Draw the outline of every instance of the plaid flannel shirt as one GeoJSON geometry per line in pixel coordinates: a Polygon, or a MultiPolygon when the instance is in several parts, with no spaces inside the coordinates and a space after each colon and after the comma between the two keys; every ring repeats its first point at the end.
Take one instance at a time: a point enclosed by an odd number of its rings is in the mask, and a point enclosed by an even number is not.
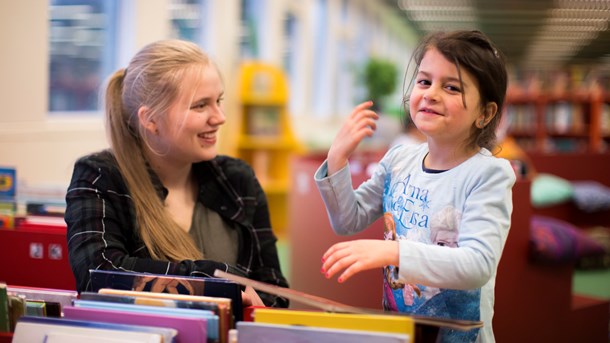
{"type": "MultiPolygon", "coordinates": [[[[138,233],[134,204],[113,155],[109,149],[80,158],[75,164],[71,182],[66,195],[67,206],[65,216],[70,264],[76,279],[78,292],[89,290],[89,269],[103,269],[153,273],[158,274],[196,276],[210,276],[218,269],[282,287],[288,287],[286,279],[281,272],[276,247],[277,239],[270,226],[269,210],[265,194],[250,167],[241,160],[225,156],[219,156],[212,160],[193,164],[194,171],[199,183],[198,201],[208,208],[219,213],[222,218],[239,232],[239,246],[237,264],[233,266],[220,261],[202,260],[189,260],[173,262],[152,259],[138,233]]],[[[266,306],[288,307],[288,300],[268,294],[259,293],[266,306]]],[[[154,172],[149,168],[150,176],[160,197],[164,198],[168,193],[154,172]]]]}

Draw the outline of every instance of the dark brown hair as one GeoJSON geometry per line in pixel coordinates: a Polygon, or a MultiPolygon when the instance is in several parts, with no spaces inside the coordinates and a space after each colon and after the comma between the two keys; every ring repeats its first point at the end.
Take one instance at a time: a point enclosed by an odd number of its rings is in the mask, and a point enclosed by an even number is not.
{"type": "MultiPolygon", "coordinates": [[[[492,150],[496,143],[496,130],[502,116],[508,81],[505,57],[487,36],[479,31],[459,30],[447,32],[437,32],[429,34],[420,42],[413,54],[413,60],[416,66],[415,75],[426,52],[431,48],[435,48],[448,60],[453,62],[460,71],[460,67],[466,70],[477,80],[479,93],[482,107],[491,102],[495,102],[498,108],[496,114],[490,121],[487,117],[487,123],[482,129],[475,126],[473,135],[467,143],[492,150]]],[[[408,100],[406,93],[410,92],[411,84],[405,94],[405,105],[408,100]]]]}

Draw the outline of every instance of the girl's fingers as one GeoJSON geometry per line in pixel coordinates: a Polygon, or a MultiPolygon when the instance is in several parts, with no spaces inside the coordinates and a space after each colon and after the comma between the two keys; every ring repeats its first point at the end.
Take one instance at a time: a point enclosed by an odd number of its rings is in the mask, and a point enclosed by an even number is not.
{"type": "Polygon", "coordinates": [[[326,278],[330,278],[334,275],[357,261],[352,254],[349,248],[350,247],[349,242],[341,242],[343,243],[338,243],[331,247],[323,257],[323,263],[321,271],[325,276],[326,278]]]}
{"type": "Polygon", "coordinates": [[[351,255],[347,254],[343,256],[336,260],[336,262],[331,265],[326,269],[325,276],[327,278],[331,278],[336,274],[342,271],[343,270],[348,268],[357,261],[351,255]]]}
{"type": "Polygon", "coordinates": [[[369,108],[373,105],[373,102],[369,100],[370,101],[366,101],[355,106],[351,114],[352,117],[363,110],[365,110],[369,108]]]}
{"type": "Polygon", "coordinates": [[[354,275],[362,270],[360,261],[356,261],[348,266],[340,276],[339,276],[337,282],[342,283],[346,281],[354,275]]]}

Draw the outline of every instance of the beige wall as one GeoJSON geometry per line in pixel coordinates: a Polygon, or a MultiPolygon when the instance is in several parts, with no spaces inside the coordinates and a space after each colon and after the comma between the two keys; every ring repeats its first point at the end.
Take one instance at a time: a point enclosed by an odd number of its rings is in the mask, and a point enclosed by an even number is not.
{"type": "MultiPolygon", "coordinates": [[[[82,155],[107,147],[102,116],[74,116],[61,118],[56,115],[48,116],[48,14],[49,0],[34,0],[20,1],[0,0],[0,166],[16,166],[19,181],[31,186],[48,185],[65,189],[69,182],[74,161],[82,155]]],[[[285,12],[290,10],[301,20],[303,27],[299,41],[303,46],[297,62],[299,69],[295,77],[302,86],[294,95],[296,102],[292,116],[297,136],[306,143],[314,142],[323,151],[332,139],[344,113],[332,113],[326,118],[312,118],[311,111],[314,70],[312,48],[314,41],[310,7],[315,5],[315,0],[269,0],[271,16],[264,33],[267,38],[263,56],[267,62],[281,64],[284,46],[281,30],[285,12]]],[[[240,17],[239,12],[240,0],[213,1],[214,9],[204,20],[207,26],[206,39],[211,56],[218,63],[226,83],[226,106],[227,122],[221,133],[220,150],[224,153],[232,153],[239,112],[236,96],[236,81],[239,62],[240,17]]],[[[144,45],[152,41],[169,37],[168,15],[168,0],[121,0],[120,31],[129,33],[121,36],[118,45],[119,66],[125,66],[133,54],[144,45]]],[[[385,12],[379,2],[367,0],[350,0],[349,5],[358,12],[393,32],[403,43],[413,38],[406,28],[392,29],[399,20],[385,12]]],[[[350,30],[335,19],[331,21],[330,37],[335,40],[350,30]]],[[[337,13],[340,0],[330,0],[328,4],[330,13],[337,13]]],[[[384,39],[374,39],[370,47],[378,52],[386,48],[377,44],[384,39]]],[[[330,69],[327,82],[333,83],[334,69],[330,69]]],[[[362,25],[361,19],[348,25],[362,25]]]]}
{"type": "MultiPolygon", "coordinates": [[[[19,181],[31,186],[66,188],[70,179],[74,161],[84,154],[105,148],[108,144],[105,135],[103,118],[82,117],[76,116],[59,118],[48,116],[48,0],[9,1],[1,0],[0,5],[0,41],[1,45],[0,64],[0,166],[16,167],[19,181]]],[[[123,12],[122,23],[134,36],[122,36],[119,46],[121,53],[119,57],[120,64],[125,65],[134,52],[149,42],[169,37],[169,26],[159,25],[167,20],[167,0],[122,0],[123,12]]],[[[229,27],[237,27],[232,31],[225,30],[224,38],[214,41],[218,46],[216,59],[230,61],[224,55],[235,56],[236,52],[230,50],[238,36],[238,25],[231,24],[240,18],[236,0],[222,2],[223,10],[233,13],[232,18],[216,18],[229,27]]],[[[231,78],[232,63],[221,64],[222,71],[231,78]]]]}

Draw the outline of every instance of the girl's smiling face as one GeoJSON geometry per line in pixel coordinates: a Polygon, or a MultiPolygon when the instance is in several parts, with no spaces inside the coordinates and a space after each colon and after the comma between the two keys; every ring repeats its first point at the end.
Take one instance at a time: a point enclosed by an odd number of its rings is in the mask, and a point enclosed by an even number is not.
{"type": "Polygon", "coordinates": [[[178,98],[170,107],[168,113],[157,121],[154,148],[162,157],[180,163],[192,163],[214,158],[217,154],[216,146],[218,129],[226,121],[222,104],[224,92],[224,86],[219,74],[215,67],[207,66],[203,68],[194,68],[186,73],[182,84],[183,90],[178,98]]]}
{"type": "Polygon", "coordinates": [[[430,141],[444,145],[448,144],[455,145],[466,144],[475,127],[475,123],[484,119],[484,114],[477,82],[468,71],[462,68],[459,72],[457,66],[452,62],[448,60],[435,48],[431,47],[426,52],[420,64],[415,80],[415,84],[410,95],[410,115],[417,128],[427,136],[430,141]]]}

